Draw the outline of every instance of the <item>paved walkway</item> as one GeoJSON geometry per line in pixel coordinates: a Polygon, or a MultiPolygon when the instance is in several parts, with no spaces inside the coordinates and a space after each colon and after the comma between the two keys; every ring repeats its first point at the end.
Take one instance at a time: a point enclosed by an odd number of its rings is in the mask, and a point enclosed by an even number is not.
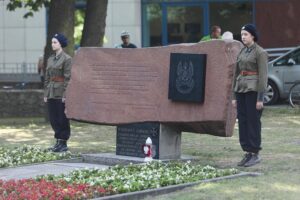
{"type": "Polygon", "coordinates": [[[93,168],[105,169],[109,167],[110,166],[104,165],[85,163],[81,163],[59,162],[51,162],[53,163],[38,164],[19,167],[0,169],[0,179],[5,180],[14,179],[33,178],[39,175],[52,174],[56,175],[63,174],[61,173],[66,174],[76,169],[93,168]]]}
{"type": "MultiPolygon", "coordinates": [[[[113,166],[117,164],[125,165],[131,163],[143,163],[145,158],[141,158],[125,156],[116,155],[113,153],[100,153],[98,154],[84,154],[82,159],[76,159],[64,161],[56,161],[40,164],[36,164],[17,167],[5,168],[0,169],[0,180],[18,179],[29,178],[33,178],[39,175],[53,174],[56,175],[62,174],[67,174],[72,171],[76,169],[83,169],[88,168],[93,169],[91,168],[105,169],[109,167],[109,166],[113,166]],[[102,163],[100,164],[93,164],[95,163],[102,163]]],[[[180,160],[190,160],[195,159],[191,156],[182,155],[180,160]]]]}

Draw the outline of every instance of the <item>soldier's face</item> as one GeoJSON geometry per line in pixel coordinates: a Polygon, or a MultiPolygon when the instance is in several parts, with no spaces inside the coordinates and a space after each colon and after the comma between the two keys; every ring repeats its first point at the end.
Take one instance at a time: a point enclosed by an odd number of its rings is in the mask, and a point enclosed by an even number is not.
{"type": "Polygon", "coordinates": [[[62,48],[60,43],[59,42],[56,38],[52,38],[52,50],[55,51],[56,51],[62,48]]]}
{"type": "Polygon", "coordinates": [[[242,42],[247,46],[253,44],[254,40],[254,36],[253,36],[248,32],[244,30],[242,30],[241,33],[242,42]]]}

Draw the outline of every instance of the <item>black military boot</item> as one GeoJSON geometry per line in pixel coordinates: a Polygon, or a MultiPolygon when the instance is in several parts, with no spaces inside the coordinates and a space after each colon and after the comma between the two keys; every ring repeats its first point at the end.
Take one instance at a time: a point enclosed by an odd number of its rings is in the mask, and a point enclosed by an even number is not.
{"type": "Polygon", "coordinates": [[[252,154],[253,153],[247,152],[244,156],[242,160],[239,162],[238,162],[237,166],[244,166],[245,164],[246,163],[251,159],[252,155],[252,154]]]}
{"type": "Polygon", "coordinates": [[[57,147],[59,143],[58,139],[57,139],[55,144],[47,149],[49,150],[47,151],[52,151],[57,147]]]}
{"type": "Polygon", "coordinates": [[[58,142],[59,143],[55,149],[53,149],[53,152],[63,152],[68,151],[67,142],[67,140],[63,140],[59,139],[58,142]]]}
{"type": "Polygon", "coordinates": [[[258,154],[259,153],[254,153],[253,155],[252,153],[251,159],[247,161],[244,165],[244,167],[249,167],[257,164],[260,163],[261,160],[258,154]]]}

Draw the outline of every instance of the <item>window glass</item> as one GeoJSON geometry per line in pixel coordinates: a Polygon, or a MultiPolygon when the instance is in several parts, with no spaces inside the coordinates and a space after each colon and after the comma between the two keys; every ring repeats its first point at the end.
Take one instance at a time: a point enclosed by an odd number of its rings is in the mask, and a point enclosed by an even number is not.
{"type": "Polygon", "coordinates": [[[274,63],[274,66],[281,66],[288,65],[292,63],[293,64],[299,65],[300,63],[300,49],[297,50],[292,52],[286,56],[281,59],[280,59],[274,63]]]}
{"type": "Polygon", "coordinates": [[[153,3],[151,4],[144,4],[143,7],[143,45],[144,47],[157,46],[161,46],[162,44],[162,9],[159,3],[153,3]]]}
{"type": "Polygon", "coordinates": [[[162,13],[162,5],[168,5],[166,16],[163,18],[167,21],[167,40],[169,44],[184,42],[196,42],[200,40],[203,35],[204,30],[209,30],[212,25],[220,25],[222,32],[229,31],[233,33],[234,39],[241,40],[240,32],[242,26],[248,23],[253,23],[253,5],[252,0],[246,1],[213,1],[209,2],[198,0],[142,0],[142,10],[143,34],[142,38],[144,47],[155,46],[161,46],[163,38],[162,33],[163,14],[162,13]],[[208,16],[203,15],[204,10],[195,4],[190,4],[191,3],[200,2],[204,5],[208,5],[208,16]],[[203,22],[207,22],[210,27],[206,27],[203,22]],[[181,4],[173,4],[177,2],[181,4]]]}
{"type": "Polygon", "coordinates": [[[222,33],[226,31],[229,31],[233,33],[234,39],[239,40],[241,40],[241,34],[240,34],[242,26],[248,23],[252,23],[252,3],[250,2],[222,2],[224,3],[217,2],[213,3],[213,2],[209,4],[210,10],[210,24],[211,26],[216,25],[220,26],[222,30],[222,33]]]}
{"type": "Polygon", "coordinates": [[[202,36],[203,30],[203,12],[202,7],[198,6],[169,6],[167,9],[167,30],[168,44],[187,43],[192,43],[199,42],[202,36]]]}

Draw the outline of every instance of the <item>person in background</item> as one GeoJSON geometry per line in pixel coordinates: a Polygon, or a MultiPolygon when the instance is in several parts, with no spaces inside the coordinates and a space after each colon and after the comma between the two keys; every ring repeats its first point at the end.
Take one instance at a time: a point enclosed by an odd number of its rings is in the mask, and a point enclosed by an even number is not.
{"type": "Polygon", "coordinates": [[[257,30],[253,24],[247,24],[241,28],[241,35],[244,46],[238,55],[233,78],[233,96],[232,105],[237,108],[237,114],[239,129],[239,140],[243,151],[246,152],[242,160],[238,164],[238,166],[250,167],[260,162],[259,152],[261,149],[261,123],[260,119],[262,114],[263,106],[263,99],[267,86],[268,60],[268,55],[266,51],[256,43],[258,39],[257,30]]]}
{"type": "Polygon", "coordinates": [[[63,152],[68,150],[67,143],[71,133],[69,120],[65,114],[65,92],[71,76],[71,57],[63,51],[63,48],[67,46],[67,38],[62,34],[57,33],[53,36],[52,41],[52,47],[54,54],[50,56],[47,62],[47,66],[45,76],[45,81],[44,102],[46,102],[48,106],[49,117],[50,123],[54,132],[54,137],[56,140],[56,144],[48,149],[54,152],[63,152]]]}
{"type": "Polygon", "coordinates": [[[226,39],[233,40],[233,36],[232,32],[228,31],[224,32],[222,35],[222,39],[226,39]]]}
{"type": "Polygon", "coordinates": [[[43,71],[45,71],[44,62],[44,57],[45,56],[41,55],[38,60],[38,74],[39,72],[42,87],[43,89],[44,81],[44,76],[45,72],[43,71]]]}
{"type": "Polygon", "coordinates": [[[220,26],[214,25],[216,26],[213,26],[211,27],[211,31],[210,35],[204,36],[200,41],[200,42],[204,41],[208,41],[216,39],[222,39],[221,36],[221,30],[220,26]]]}
{"type": "Polygon", "coordinates": [[[137,48],[137,46],[135,44],[131,43],[130,42],[130,35],[128,31],[122,31],[121,36],[122,44],[115,46],[115,48],[137,48]]]}

